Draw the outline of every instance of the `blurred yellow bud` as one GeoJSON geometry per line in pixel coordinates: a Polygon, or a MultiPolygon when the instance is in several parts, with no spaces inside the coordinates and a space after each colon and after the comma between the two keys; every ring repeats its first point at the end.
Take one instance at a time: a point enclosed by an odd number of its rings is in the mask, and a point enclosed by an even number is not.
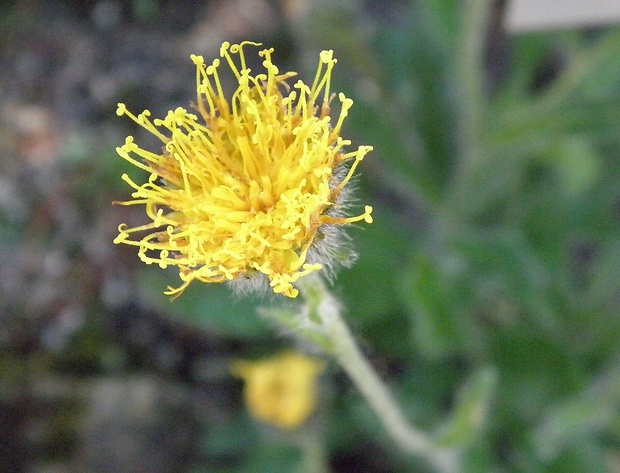
{"type": "Polygon", "coordinates": [[[239,360],[234,362],[231,370],[233,374],[245,381],[244,394],[245,401],[252,415],[263,422],[285,429],[294,429],[301,425],[314,410],[317,399],[317,378],[324,369],[324,363],[319,359],[288,351],[281,354],[265,359],[254,361],[239,360]]]}

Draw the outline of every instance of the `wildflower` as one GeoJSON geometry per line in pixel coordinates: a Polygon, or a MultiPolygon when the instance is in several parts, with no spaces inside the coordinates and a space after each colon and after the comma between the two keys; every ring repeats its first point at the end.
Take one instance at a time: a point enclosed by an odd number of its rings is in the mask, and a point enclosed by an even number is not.
{"type": "Polygon", "coordinates": [[[286,352],[271,358],[255,361],[237,361],[233,364],[232,371],[234,375],[242,378],[245,382],[244,395],[246,404],[254,417],[269,424],[286,429],[293,429],[298,427],[305,421],[315,408],[317,397],[317,378],[323,370],[323,363],[318,359],[291,352],[286,352]]]}
{"type": "Polygon", "coordinates": [[[299,291],[292,285],[298,278],[325,267],[336,265],[345,237],[336,228],[362,220],[372,222],[370,205],[359,216],[345,216],[347,186],[358,164],[373,147],[361,146],[355,151],[344,151],[351,142],[340,137],[342,125],[353,102],[340,93],[340,113],[335,123],[330,116],[331,93],[330,88],[331,72],[336,61],[331,50],[322,52],[314,80],[310,87],[299,79],[291,89],[287,82],[296,72],[280,73],[272,61],[273,48],[259,51],[265,71],[254,75],[247,66],[243,47],[261,45],[249,42],[232,45],[224,42],[219,53],[234,75],[238,86],[229,99],[225,96],[220,78],[220,58],[207,66],[201,56],[191,55],[197,69],[197,101],[194,114],[181,107],[168,113],[164,119],[150,119],[148,109],[136,116],[119,103],[116,114],[128,116],[163,142],[161,155],[140,148],[130,135],[117,151],[120,156],[149,173],[148,183],[138,184],[125,174],[121,177],[134,189],[133,200],[120,203],[126,205],[144,205],[151,223],[131,228],[121,223],[115,242],[137,246],[139,258],[147,264],[156,263],[161,267],[177,266],[182,283],[178,288],[168,288],[167,295],[179,295],[193,280],[216,282],[262,279],[269,282],[273,292],[296,298],[299,291]]]}

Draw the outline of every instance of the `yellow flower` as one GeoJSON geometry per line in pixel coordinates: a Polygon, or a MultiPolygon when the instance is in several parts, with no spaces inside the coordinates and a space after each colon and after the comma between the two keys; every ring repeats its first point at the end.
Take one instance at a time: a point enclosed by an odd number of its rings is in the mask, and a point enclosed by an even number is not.
{"type": "Polygon", "coordinates": [[[242,378],[245,382],[244,395],[247,406],[254,417],[266,423],[287,429],[293,429],[299,426],[305,421],[315,408],[317,397],[317,379],[324,367],[320,360],[292,352],[286,352],[274,357],[257,361],[238,361],[233,364],[232,371],[235,376],[242,378]]]}
{"type": "Polygon", "coordinates": [[[180,107],[162,119],[149,120],[149,110],[135,116],[120,103],[116,114],[128,116],[163,142],[161,155],[140,148],[130,135],[117,151],[119,155],[150,175],[146,183],[138,184],[125,174],[121,177],[134,189],[133,200],[120,203],[126,205],[144,205],[151,223],[131,228],[121,223],[115,242],[138,246],[139,258],[147,264],[156,263],[161,267],[177,266],[182,283],[178,288],[168,288],[167,295],[179,295],[191,281],[216,282],[259,280],[268,281],[273,291],[291,297],[299,293],[292,285],[298,278],[317,270],[351,262],[354,254],[346,247],[346,236],[333,229],[361,220],[372,222],[370,205],[359,216],[344,216],[347,186],[357,165],[373,147],[363,146],[349,153],[343,149],[351,142],[340,137],[342,124],[353,102],[339,93],[340,112],[335,123],[330,116],[330,82],[332,69],[336,61],[331,50],[321,52],[317,71],[311,87],[299,80],[290,88],[286,81],[295,76],[294,72],[280,73],[272,61],[273,48],[259,51],[265,71],[254,75],[247,66],[244,47],[261,45],[249,42],[232,45],[224,42],[219,53],[234,75],[238,84],[230,99],[226,98],[219,73],[220,59],[207,66],[201,56],[190,56],[197,68],[197,101],[194,114],[180,107]]]}

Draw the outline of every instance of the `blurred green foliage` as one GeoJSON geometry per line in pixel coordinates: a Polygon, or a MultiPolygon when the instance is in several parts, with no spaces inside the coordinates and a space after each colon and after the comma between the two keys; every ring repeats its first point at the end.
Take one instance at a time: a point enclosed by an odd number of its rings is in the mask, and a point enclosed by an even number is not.
{"type": "MultiPolygon", "coordinates": [[[[362,29],[363,19],[353,6],[326,6],[312,13],[306,28],[294,34],[301,48],[334,48],[339,61],[334,80],[357,101],[349,117],[348,131],[358,141],[376,148],[362,165],[361,200],[374,206],[375,223],[364,230],[351,229],[360,257],[355,267],[341,272],[333,290],[345,301],[349,320],[373,359],[391,369],[388,379],[412,420],[433,430],[446,443],[462,445],[467,451],[466,472],[617,472],[620,450],[620,298],[620,28],[505,36],[498,28],[488,30],[487,2],[442,1],[403,2],[399,15],[375,21],[371,34],[362,29]]],[[[173,304],[151,290],[165,285],[150,269],[145,285],[154,303],[220,334],[258,344],[273,338],[273,332],[255,313],[255,306],[272,302],[243,300],[233,303],[222,287],[193,287],[173,304]]],[[[420,465],[396,452],[354,391],[337,388],[327,420],[327,448],[332,458],[341,459],[373,442],[384,449],[382,470],[368,458],[358,471],[422,471],[420,465]]],[[[233,419],[222,431],[226,456],[249,459],[218,471],[293,471],[300,458],[285,448],[269,455],[243,440],[251,429],[245,420],[233,419]]]]}
{"type": "MultiPolygon", "coordinates": [[[[373,204],[375,224],[349,229],[360,257],[354,268],[340,272],[333,289],[347,307],[347,318],[365,350],[413,422],[432,432],[441,444],[463,448],[466,472],[618,472],[620,463],[620,59],[620,28],[507,35],[496,24],[489,1],[424,0],[399,3],[379,13],[381,2],[322,2],[278,41],[290,47],[291,69],[314,63],[319,49],[334,49],[339,62],[334,72],[334,88],[356,99],[345,128],[356,144],[372,144],[376,150],[361,164],[360,204],[373,204]]],[[[224,361],[209,357],[207,375],[217,379],[207,394],[226,407],[201,440],[201,460],[193,473],[290,472],[331,461],[333,471],[393,472],[426,471],[426,466],[396,450],[372,412],[334,365],[325,376],[320,411],[308,431],[282,435],[254,422],[237,399],[216,382],[236,383],[227,372],[228,353],[241,357],[271,351],[292,342],[258,315],[257,308],[282,304],[277,298],[234,297],[226,286],[194,284],[172,304],[161,289],[179,282],[175,273],[141,266],[138,275],[143,297],[138,303],[197,326],[218,340],[231,341],[224,361]]],[[[81,147],[69,153],[65,165],[75,176],[66,191],[91,223],[93,209],[109,208],[110,190],[121,200],[128,191],[118,176],[121,172],[140,173],[108,150],[88,154],[81,147]]],[[[65,351],[61,372],[117,372],[128,364],[127,355],[87,323],[65,351]]],[[[13,353],[0,360],[3,388],[20,385],[40,359],[28,364],[13,353]]],[[[59,416],[46,416],[61,427],[48,448],[57,452],[77,443],[68,427],[75,419],[68,407],[59,403],[59,416]]],[[[20,245],[28,222],[2,215],[1,235],[10,248],[20,245]]],[[[159,2],[133,1],[130,10],[139,23],[157,25],[159,2]]],[[[5,15],[0,28],[15,27],[25,17],[5,15]]],[[[89,308],[92,319],[105,318],[106,308],[89,308]]],[[[29,328],[30,319],[17,320],[29,328]]],[[[87,292],[81,285],[73,293],[87,292]]]]}

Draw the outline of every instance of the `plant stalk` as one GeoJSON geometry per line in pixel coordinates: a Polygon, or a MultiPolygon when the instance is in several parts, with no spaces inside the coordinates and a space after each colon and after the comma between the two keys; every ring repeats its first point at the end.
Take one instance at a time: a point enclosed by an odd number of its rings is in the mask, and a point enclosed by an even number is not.
{"type": "Polygon", "coordinates": [[[299,289],[309,303],[319,303],[315,309],[321,320],[323,330],[331,342],[329,352],[336,360],[352,380],[378,417],[386,430],[400,448],[407,452],[424,458],[439,471],[445,473],[456,473],[460,471],[457,451],[453,449],[441,448],[425,433],[409,423],[387,387],[364,356],[340,313],[340,305],[329,291],[319,276],[309,275],[296,282],[299,289]]]}

